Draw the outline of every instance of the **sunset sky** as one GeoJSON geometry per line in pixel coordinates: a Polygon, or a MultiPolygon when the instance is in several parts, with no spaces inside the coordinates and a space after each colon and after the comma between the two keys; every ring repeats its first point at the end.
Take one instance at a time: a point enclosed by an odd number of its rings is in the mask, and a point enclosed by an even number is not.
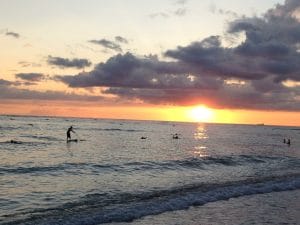
{"type": "Polygon", "coordinates": [[[198,121],[203,122],[294,125],[300,126],[300,0],[294,0],[154,0],[59,0],[0,0],[0,114],[65,116],[177,121],[198,121]]]}

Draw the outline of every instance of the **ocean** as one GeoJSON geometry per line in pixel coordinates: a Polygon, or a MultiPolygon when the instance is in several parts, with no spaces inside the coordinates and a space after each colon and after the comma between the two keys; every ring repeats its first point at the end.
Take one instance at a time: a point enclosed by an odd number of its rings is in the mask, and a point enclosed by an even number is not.
{"type": "Polygon", "coordinates": [[[85,225],[114,224],[187,224],[300,224],[300,127],[293,127],[258,125],[245,125],[194,123],[64,118],[45,117],[0,116],[0,224],[85,225]],[[72,125],[76,133],[70,133],[78,142],[66,143],[66,130],[72,125]],[[291,145],[284,144],[282,139],[291,139],[291,145]],[[173,134],[178,134],[178,139],[173,138],[173,134]]]}

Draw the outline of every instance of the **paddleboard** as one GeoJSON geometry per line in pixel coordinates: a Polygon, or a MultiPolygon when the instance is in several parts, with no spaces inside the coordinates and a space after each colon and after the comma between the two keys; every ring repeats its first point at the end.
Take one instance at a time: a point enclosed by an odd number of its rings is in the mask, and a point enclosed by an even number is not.
{"type": "Polygon", "coordinates": [[[67,140],[67,143],[72,142],[78,142],[78,139],[71,139],[67,140]]]}

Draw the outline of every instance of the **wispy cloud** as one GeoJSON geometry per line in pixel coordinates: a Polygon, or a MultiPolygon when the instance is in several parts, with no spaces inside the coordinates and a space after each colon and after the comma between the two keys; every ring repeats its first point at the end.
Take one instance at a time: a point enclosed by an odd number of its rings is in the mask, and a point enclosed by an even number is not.
{"type": "Polygon", "coordinates": [[[188,10],[186,6],[186,5],[188,1],[186,0],[177,0],[173,2],[173,6],[172,9],[167,10],[159,12],[156,12],[149,15],[150,18],[156,18],[160,17],[165,18],[169,18],[173,16],[180,16],[178,17],[185,16],[187,14],[188,10]],[[176,7],[174,10],[174,6],[176,7]]]}
{"type": "Polygon", "coordinates": [[[129,42],[127,39],[121,36],[116,36],[115,39],[116,41],[124,44],[128,44],[129,42]]]}
{"type": "Polygon", "coordinates": [[[174,4],[177,5],[186,5],[188,1],[189,0],[175,0],[174,4]]]}
{"type": "Polygon", "coordinates": [[[157,17],[165,18],[169,18],[173,16],[180,16],[178,17],[185,16],[187,14],[188,10],[187,8],[183,7],[182,8],[178,8],[174,10],[170,11],[153,13],[148,16],[151,18],[159,18],[157,17]]]}
{"type": "Polygon", "coordinates": [[[41,67],[41,64],[32,62],[24,61],[19,61],[18,64],[23,67],[41,67]]]}
{"type": "Polygon", "coordinates": [[[20,38],[20,34],[15,32],[8,31],[4,34],[7,36],[10,36],[16,38],[16,39],[20,38]]]}
{"type": "MultiPolygon", "coordinates": [[[[106,49],[115,50],[113,51],[121,52],[123,51],[120,44],[116,43],[116,42],[105,39],[101,39],[99,40],[90,40],[89,42],[94,44],[99,45],[105,48],[106,49]]],[[[118,41],[120,42],[119,39],[118,41]]]]}
{"type": "Polygon", "coordinates": [[[229,16],[233,18],[235,18],[239,17],[238,13],[235,12],[230,10],[221,9],[217,7],[215,3],[211,3],[209,9],[211,13],[216,14],[225,15],[229,16]]]}
{"type": "Polygon", "coordinates": [[[157,12],[159,13],[153,13],[148,16],[151,18],[158,18],[156,17],[169,18],[170,17],[169,13],[161,12],[157,12]]]}

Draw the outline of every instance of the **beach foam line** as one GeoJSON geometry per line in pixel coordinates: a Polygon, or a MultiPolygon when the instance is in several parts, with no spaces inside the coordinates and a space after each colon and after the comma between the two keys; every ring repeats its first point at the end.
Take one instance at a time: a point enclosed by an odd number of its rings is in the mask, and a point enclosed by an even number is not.
{"type": "MultiPolygon", "coordinates": [[[[170,211],[181,210],[187,209],[192,206],[200,206],[211,202],[215,202],[249,195],[262,194],[274,192],[288,191],[300,189],[300,174],[292,175],[287,178],[274,178],[270,177],[263,180],[248,180],[224,184],[206,185],[204,189],[202,185],[192,187],[180,188],[176,190],[167,190],[160,192],[150,194],[146,193],[138,195],[131,194],[119,196],[119,200],[106,207],[101,203],[99,196],[94,196],[88,200],[86,199],[81,202],[67,204],[61,207],[42,211],[29,212],[27,218],[22,220],[13,220],[10,224],[19,224],[64,225],[78,225],[82,224],[89,225],[95,225],[114,222],[129,222],[146,216],[159,214],[170,211]]],[[[15,217],[10,218],[14,219],[15,217]]]]}

